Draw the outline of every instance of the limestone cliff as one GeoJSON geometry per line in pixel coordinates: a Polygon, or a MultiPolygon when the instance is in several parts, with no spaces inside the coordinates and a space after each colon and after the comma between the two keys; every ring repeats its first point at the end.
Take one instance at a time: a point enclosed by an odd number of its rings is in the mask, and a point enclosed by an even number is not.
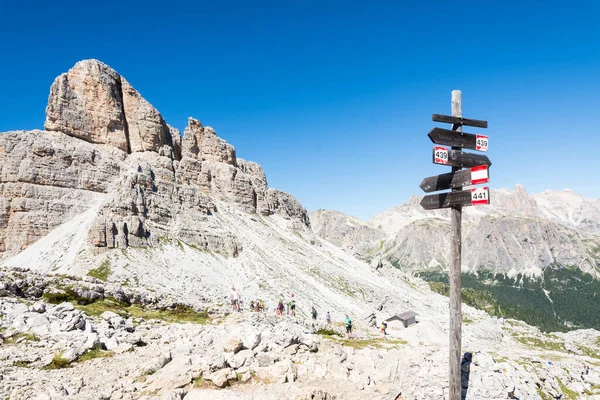
{"type": "Polygon", "coordinates": [[[309,226],[307,212],[297,200],[290,195],[268,187],[265,174],[260,165],[237,158],[234,147],[218,137],[214,130],[190,117],[182,138],[178,130],[167,124],[160,113],[134,89],[127,80],[110,67],[97,60],[83,60],[57,78],[51,86],[46,113],[45,130],[7,132],[0,135],[0,258],[18,253],[55,228],[92,206],[96,208],[96,217],[88,235],[89,244],[98,249],[155,246],[163,239],[182,240],[204,250],[221,252],[235,257],[242,249],[234,228],[223,225],[215,215],[219,213],[219,203],[232,205],[248,213],[278,214],[290,220],[297,228],[306,230],[309,226]]]}

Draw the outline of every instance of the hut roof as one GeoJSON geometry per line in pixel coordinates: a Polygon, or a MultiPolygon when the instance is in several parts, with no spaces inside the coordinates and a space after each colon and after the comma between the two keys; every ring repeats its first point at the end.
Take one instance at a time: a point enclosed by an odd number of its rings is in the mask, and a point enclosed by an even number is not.
{"type": "Polygon", "coordinates": [[[414,317],[418,314],[411,310],[410,310],[408,311],[407,311],[394,315],[386,320],[387,321],[393,320],[394,319],[398,319],[404,321],[410,319],[414,317]]]}

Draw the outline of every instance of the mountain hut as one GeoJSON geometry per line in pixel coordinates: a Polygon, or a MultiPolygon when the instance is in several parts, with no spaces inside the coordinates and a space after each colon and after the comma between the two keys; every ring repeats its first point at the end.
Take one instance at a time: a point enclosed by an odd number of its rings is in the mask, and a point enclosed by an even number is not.
{"type": "Polygon", "coordinates": [[[398,314],[397,314],[385,320],[388,324],[388,327],[392,328],[396,327],[401,328],[406,328],[416,323],[416,319],[417,313],[411,310],[398,314]]]}

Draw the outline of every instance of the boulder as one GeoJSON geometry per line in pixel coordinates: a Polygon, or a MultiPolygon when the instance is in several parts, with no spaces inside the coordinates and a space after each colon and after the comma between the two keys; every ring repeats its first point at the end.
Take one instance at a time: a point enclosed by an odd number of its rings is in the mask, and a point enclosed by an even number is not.
{"type": "Polygon", "coordinates": [[[161,353],[156,356],[149,362],[145,366],[142,371],[142,374],[149,374],[157,372],[170,362],[172,359],[170,352],[161,353]]]}
{"type": "Polygon", "coordinates": [[[44,313],[46,310],[46,304],[43,302],[39,301],[30,306],[30,310],[31,312],[40,313],[44,313]]]}
{"type": "Polygon", "coordinates": [[[204,376],[204,379],[213,383],[216,387],[222,388],[228,385],[228,376],[234,371],[230,368],[225,368],[204,376]]]}
{"type": "Polygon", "coordinates": [[[257,331],[253,330],[251,330],[243,333],[241,337],[242,343],[244,348],[248,349],[253,350],[260,344],[261,340],[261,333],[257,331]]]}
{"type": "Polygon", "coordinates": [[[236,337],[234,337],[226,339],[222,346],[223,351],[236,354],[243,346],[243,344],[240,339],[236,337]]]}

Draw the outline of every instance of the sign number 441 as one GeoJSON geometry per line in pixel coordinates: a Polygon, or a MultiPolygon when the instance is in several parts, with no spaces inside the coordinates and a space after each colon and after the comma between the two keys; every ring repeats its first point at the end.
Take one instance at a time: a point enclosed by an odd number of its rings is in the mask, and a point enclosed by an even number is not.
{"type": "Polygon", "coordinates": [[[474,205],[482,205],[489,204],[489,191],[487,185],[486,187],[478,188],[472,188],[471,191],[471,204],[474,205]]]}

